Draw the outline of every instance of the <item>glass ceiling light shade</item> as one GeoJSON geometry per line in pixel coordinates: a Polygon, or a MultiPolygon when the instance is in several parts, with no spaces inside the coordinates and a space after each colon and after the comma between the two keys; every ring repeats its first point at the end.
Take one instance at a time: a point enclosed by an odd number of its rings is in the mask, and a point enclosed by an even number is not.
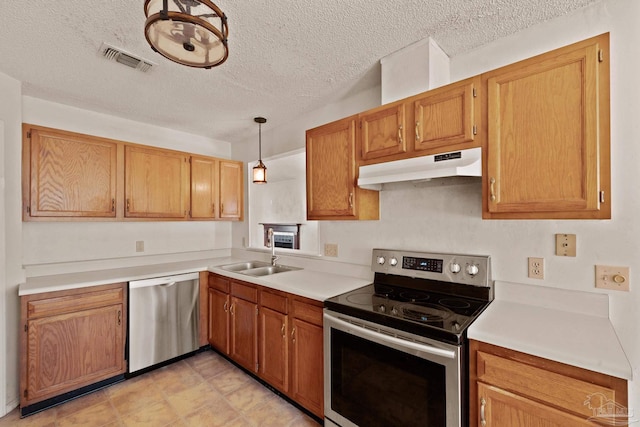
{"type": "Polygon", "coordinates": [[[257,164],[253,168],[253,183],[260,184],[267,184],[267,169],[262,161],[261,156],[261,124],[266,123],[266,119],[262,117],[257,117],[253,120],[259,124],[259,160],[257,164]]]}
{"type": "Polygon", "coordinates": [[[147,19],[145,25],[145,35],[148,42],[154,50],[170,60],[188,66],[207,69],[221,64],[228,58],[228,46],[227,42],[228,32],[227,17],[216,5],[209,0],[146,0],[144,6],[147,19]]]}

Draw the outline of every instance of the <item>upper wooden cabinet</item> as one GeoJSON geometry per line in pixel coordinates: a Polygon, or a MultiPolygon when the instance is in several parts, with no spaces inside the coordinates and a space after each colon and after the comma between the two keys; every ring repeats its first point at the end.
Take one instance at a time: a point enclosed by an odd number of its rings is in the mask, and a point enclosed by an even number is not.
{"type": "Polygon", "coordinates": [[[604,34],[482,75],[486,111],[483,115],[488,133],[484,152],[483,189],[483,218],[580,218],[611,219],[609,99],[609,34],[604,34]]]}
{"type": "Polygon", "coordinates": [[[243,166],[242,162],[224,160],[220,160],[219,164],[220,174],[220,185],[219,189],[220,199],[220,210],[219,217],[223,219],[238,220],[243,220],[243,166]]]}
{"type": "Polygon", "coordinates": [[[355,219],[379,219],[379,205],[378,192],[367,190],[363,190],[357,187],[357,169],[355,156],[356,138],[356,115],[306,131],[307,205],[307,218],[311,220],[334,219],[338,220],[355,219]]]}
{"type": "Polygon", "coordinates": [[[438,88],[389,104],[378,107],[359,114],[358,141],[359,141],[358,164],[364,165],[420,156],[441,152],[481,146],[481,140],[478,135],[480,106],[479,89],[481,80],[478,76],[438,88]]]}
{"type": "Polygon", "coordinates": [[[186,154],[172,151],[138,146],[125,146],[125,217],[167,218],[186,218],[189,204],[188,174],[189,170],[188,158],[186,154]]]}
{"type": "Polygon", "coordinates": [[[118,172],[117,163],[117,143],[111,140],[24,124],[23,165],[23,220],[29,220],[46,217],[84,217],[115,218],[117,200],[116,177],[118,172]]]}
{"type": "Polygon", "coordinates": [[[405,103],[399,102],[377,108],[366,112],[359,115],[361,150],[361,158],[366,160],[373,159],[406,152],[407,148],[407,144],[405,118],[405,103]]]}
{"type": "Polygon", "coordinates": [[[219,174],[219,161],[213,158],[197,156],[191,156],[191,188],[190,199],[191,203],[190,216],[194,219],[214,219],[218,217],[218,213],[219,206],[218,197],[219,185],[220,181],[219,174]]]}

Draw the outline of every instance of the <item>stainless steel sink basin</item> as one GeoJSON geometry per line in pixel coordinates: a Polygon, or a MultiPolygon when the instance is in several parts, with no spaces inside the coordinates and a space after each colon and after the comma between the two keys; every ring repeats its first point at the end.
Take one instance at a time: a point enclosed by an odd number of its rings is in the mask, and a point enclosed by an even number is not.
{"type": "Polygon", "coordinates": [[[296,270],[300,270],[300,268],[278,265],[276,266],[267,266],[249,269],[241,271],[238,271],[239,273],[254,276],[264,276],[269,275],[296,270]]]}
{"type": "Polygon", "coordinates": [[[220,268],[227,271],[236,272],[240,272],[240,271],[253,269],[261,267],[266,267],[270,265],[268,262],[254,261],[249,261],[245,262],[230,264],[221,266],[220,268]]]}

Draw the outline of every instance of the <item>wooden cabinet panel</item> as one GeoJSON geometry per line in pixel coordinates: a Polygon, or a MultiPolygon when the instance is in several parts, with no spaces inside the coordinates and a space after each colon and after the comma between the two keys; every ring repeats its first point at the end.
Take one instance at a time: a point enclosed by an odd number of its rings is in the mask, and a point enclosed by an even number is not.
{"type": "Polygon", "coordinates": [[[355,158],[355,116],[354,116],[306,131],[307,203],[307,216],[308,220],[331,219],[379,219],[379,205],[378,192],[360,189],[356,186],[357,178],[357,172],[355,158]]]}
{"type": "Polygon", "coordinates": [[[186,218],[189,204],[189,165],[187,155],[183,153],[137,146],[125,146],[125,217],[167,218],[182,219],[186,218]]]}
{"type": "Polygon", "coordinates": [[[33,217],[92,217],[115,218],[117,195],[116,185],[117,167],[117,143],[105,139],[24,124],[23,129],[25,139],[23,146],[23,177],[24,219],[29,221],[33,217]]]}
{"type": "Polygon", "coordinates": [[[257,304],[235,297],[231,297],[230,320],[230,357],[235,361],[249,370],[256,373],[258,369],[258,309],[257,304]]]}
{"type": "Polygon", "coordinates": [[[361,155],[363,159],[371,159],[378,158],[394,154],[407,152],[407,144],[405,118],[405,104],[401,102],[382,106],[359,115],[360,131],[361,155]]]}
{"type": "Polygon", "coordinates": [[[289,351],[287,335],[288,330],[288,316],[263,306],[260,310],[260,341],[259,364],[259,375],[266,381],[283,392],[287,392],[289,384],[289,351]]]}
{"type": "MultiPolygon", "coordinates": [[[[414,150],[418,151],[431,150],[443,147],[452,147],[457,144],[473,142],[477,133],[476,116],[480,112],[479,104],[476,108],[477,87],[479,83],[479,77],[460,82],[427,92],[423,97],[413,98],[413,105],[415,113],[415,138],[414,150]]],[[[477,144],[469,144],[470,147],[477,144]]]]}
{"type": "Polygon", "coordinates": [[[24,328],[21,338],[21,406],[24,410],[31,405],[123,374],[126,370],[125,352],[124,347],[126,336],[126,283],[25,296],[21,297],[21,322],[24,328]]]}
{"type": "Polygon", "coordinates": [[[208,292],[208,342],[215,348],[225,354],[229,354],[230,350],[229,344],[229,339],[230,321],[229,316],[230,298],[228,293],[209,287],[208,292]]]}
{"type": "Polygon", "coordinates": [[[316,415],[322,418],[324,385],[323,368],[323,328],[316,325],[294,317],[292,321],[291,342],[292,349],[291,358],[291,397],[316,415]]]}
{"type": "Polygon", "coordinates": [[[192,219],[214,219],[218,216],[216,211],[219,207],[218,198],[219,176],[218,167],[218,160],[212,158],[196,156],[191,156],[190,164],[191,170],[191,191],[190,198],[191,204],[190,215],[192,219]]]}
{"type": "Polygon", "coordinates": [[[498,388],[478,382],[478,394],[481,400],[481,408],[479,414],[479,419],[475,421],[478,425],[483,425],[487,427],[569,427],[594,426],[593,422],[575,416],[544,405],[498,388]],[[484,419],[485,424],[481,424],[484,419]]]}
{"type": "Polygon", "coordinates": [[[241,282],[235,281],[231,281],[231,295],[245,300],[253,303],[257,302],[258,298],[258,290],[256,286],[252,284],[241,282]]]}
{"type": "Polygon", "coordinates": [[[611,218],[610,197],[609,72],[609,40],[606,34],[483,74],[483,88],[486,92],[486,116],[488,133],[484,179],[484,218],[611,218]]]}
{"type": "Polygon", "coordinates": [[[220,172],[220,187],[219,191],[220,197],[220,218],[229,219],[235,219],[242,220],[243,216],[243,167],[241,162],[220,160],[219,164],[220,172]]]}

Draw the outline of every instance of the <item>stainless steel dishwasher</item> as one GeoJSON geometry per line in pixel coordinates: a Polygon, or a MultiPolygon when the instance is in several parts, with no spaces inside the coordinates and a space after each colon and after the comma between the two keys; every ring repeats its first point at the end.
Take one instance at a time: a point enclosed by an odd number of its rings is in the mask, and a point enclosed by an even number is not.
{"type": "Polygon", "coordinates": [[[199,273],[191,273],[129,282],[129,374],[193,351],[198,350],[199,320],[199,273]]]}

